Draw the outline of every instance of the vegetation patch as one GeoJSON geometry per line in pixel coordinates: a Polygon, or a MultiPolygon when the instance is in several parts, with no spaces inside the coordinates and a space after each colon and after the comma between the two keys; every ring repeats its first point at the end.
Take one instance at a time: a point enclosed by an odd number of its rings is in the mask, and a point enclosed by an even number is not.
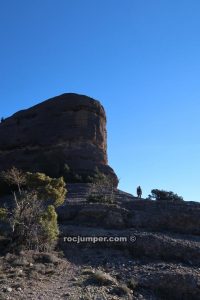
{"type": "Polygon", "coordinates": [[[14,167],[6,172],[2,172],[1,177],[9,184],[18,189],[13,191],[13,205],[9,208],[0,207],[0,216],[3,222],[8,223],[10,227],[11,245],[12,249],[18,250],[19,249],[32,249],[42,251],[51,251],[55,246],[58,239],[59,232],[57,220],[57,214],[55,208],[64,203],[65,196],[67,192],[63,178],[54,179],[41,173],[24,173],[14,167]]]}

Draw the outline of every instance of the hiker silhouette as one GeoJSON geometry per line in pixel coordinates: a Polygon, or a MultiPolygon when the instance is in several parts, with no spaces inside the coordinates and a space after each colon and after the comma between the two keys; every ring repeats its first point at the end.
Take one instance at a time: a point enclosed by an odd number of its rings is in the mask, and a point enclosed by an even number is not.
{"type": "Polygon", "coordinates": [[[142,194],[142,190],[140,186],[138,186],[137,189],[137,194],[138,198],[141,198],[142,194]]]}

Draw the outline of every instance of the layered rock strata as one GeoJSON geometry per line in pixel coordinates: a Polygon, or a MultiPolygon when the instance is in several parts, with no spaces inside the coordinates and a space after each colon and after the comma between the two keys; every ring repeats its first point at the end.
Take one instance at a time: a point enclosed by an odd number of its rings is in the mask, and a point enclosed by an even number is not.
{"type": "Polygon", "coordinates": [[[117,177],[112,168],[108,166],[107,150],[106,113],[100,102],[86,96],[75,94],[64,94],[45,101],[31,108],[17,112],[12,116],[0,123],[0,171],[15,166],[24,170],[44,172],[49,175],[55,177],[61,176],[65,171],[65,167],[67,164],[74,173],[85,177],[93,175],[98,167],[100,172],[111,176],[116,186],[118,182],[117,177]]]}

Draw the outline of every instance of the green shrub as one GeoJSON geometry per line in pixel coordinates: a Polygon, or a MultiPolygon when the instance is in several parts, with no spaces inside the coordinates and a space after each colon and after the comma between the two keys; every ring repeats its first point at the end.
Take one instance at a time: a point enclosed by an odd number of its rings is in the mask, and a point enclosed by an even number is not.
{"type": "Polygon", "coordinates": [[[91,202],[96,203],[96,202],[101,203],[106,203],[110,204],[114,203],[114,189],[115,191],[114,185],[112,179],[110,179],[110,177],[98,171],[98,168],[95,175],[93,178],[93,182],[91,186],[88,194],[87,201],[91,203],[91,202]]]}
{"type": "Polygon", "coordinates": [[[59,179],[53,178],[52,178],[42,173],[33,173],[27,172],[26,175],[26,184],[29,190],[33,190],[37,191],[38,195],[41,199],[47,200],[52,199],[53,201],[53,205],[58,206],[62,205],[64,202],[67,191],[65,187],[66,185],[64,181],[63,177],[57,178],[59,179]]]}
{"type": "Polygon", "coordinates": [[[65,164],[63,168],[63,172],[62,170],[63,176],[66,182],[75,183],[80,183],[85,182],[84,175],[82,178],[82,175],[76,173],[70,168],[68,164],[65,164]]]}
{"type": "Polygon", "coordinates": [[[171,191],[160,190],[158,189],[154,189],[151,191],[151,195],[149,195],[149,199],[151,199],[159,201],[167,201],[178,202],[183,201],[183,198],[180,196],[179,196],[171,191]]]}
{"type": "Polygon", "coordinates": [[[57,215],[55,208],[63,203],[66,195],[65,183],[62,177],[57,179],[52,178],[41,173],[24,173],[14,168],[2,173],[3,178],[9,183],[18,187],[18,192],[14,192],[14,207],[7,210],[4,208],[0,208],[0,215],[1,219],[6,220],[12,230],[11,236],[12,242],[12,247],[19,249],[19,248],[32,249],[47,251],[53,248],[57,240],[59,232],[57,221],[57,215]],[[25,185],[26,189],[22,188],[22,184],[25,185]],[[47,205],[50,203],[51,201],[51,205],[47,205]]]}
{"type": "Polygon", "coordinates": [[[92,203],[96,203],[113,204],[114,202],[113,197],[108,195],[109,196],[105,195],[92,194],[87,197],[87,202],[92,203]]]}
{"type": "Polygon", "coordinates": [[[1,221],[5,221],[7,219],[7,215],[8,213],[7,209],[3,208],[0,208],[0,219],[1,221]]]}
{"type": "Polygon", "coordinates": [[[56,241],[59,233],[58,225],[57,220],[57,214],[53,205],[49,205],[47,208],[47,209],[42,216],[40,221],[44,232],[43,237],[45,238],[46,236],[46,242],[52,244],[56,241]]]}
{"type": "Polygon", "coordinates": [[[95,170],[90,172],[90,174],[78,174],[77,172],[70,168],[71,167],[67,164],[65,164],[61,172],[63,175],[64,179],[66,182],[75,183],[94,183],[107,177],[105,174],[101,173],[97,167],[96,166],[95,170]]]}

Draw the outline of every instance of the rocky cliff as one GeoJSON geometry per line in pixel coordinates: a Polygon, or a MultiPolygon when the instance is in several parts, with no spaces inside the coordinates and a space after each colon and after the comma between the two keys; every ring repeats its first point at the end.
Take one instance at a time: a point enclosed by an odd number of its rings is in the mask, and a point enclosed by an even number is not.
{"type": "Polygon", "coordinates": [[[85,178],[94,174],[96,167],[100,171],[111,176],[117,186],[118,181],[114,171],[108,166],[107,155],[106,113],[100,102],[86,96],[75,94],[64,94],[45,101],[37,105],[26,110],[19,111],[12,116],[4,120],[0,125],[0,171],[15,166],[23,170],[38,171],[44,172],[49,175],[55,177],[61,176],[65,171],[65,166],[68,165],[74,173],[85,178]]]}

